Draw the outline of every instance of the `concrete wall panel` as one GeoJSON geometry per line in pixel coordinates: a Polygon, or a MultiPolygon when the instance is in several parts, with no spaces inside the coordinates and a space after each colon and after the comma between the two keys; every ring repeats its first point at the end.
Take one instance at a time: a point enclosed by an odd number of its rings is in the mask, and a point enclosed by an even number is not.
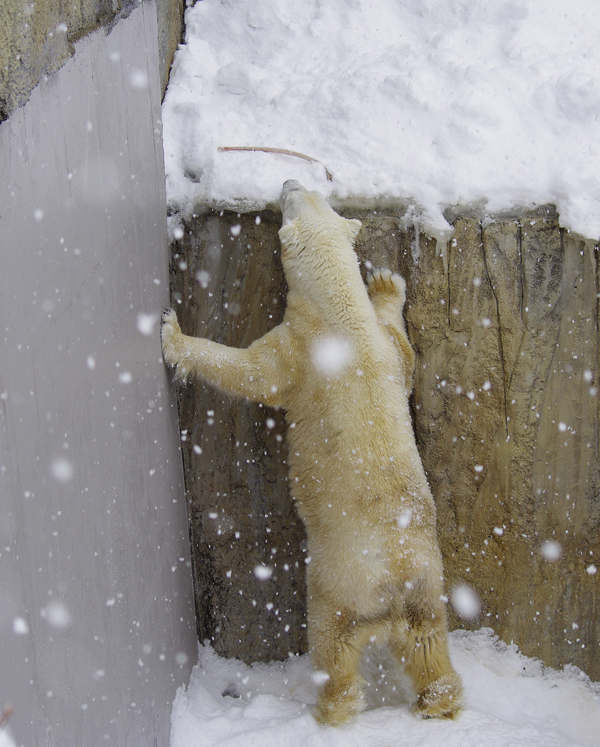
{"type": "Polygon", "coordinates": [[[168,301],[164,179],[160,122],[160,96],[155,3],[145,2],[107,35],[102,29],[78,43],[74,58],[35,90],[29,102],[0,126],[0,499],[0,709],[10,701],[16,708],[10,723],[18,745],[168,745],[171,702],[177,686],[187,680],[196,649],[187,521],[173,392],[162,364],[157,325],[160,311],[168,301]]]}
{"type": "MultiPolygon", "coordinates": [[[[31,91],[43,77],[56,72],[73,54],[75,42],[100,27],[110,28],[118,19],[127,16],[139,3],[135,0],[70,0],[64,3],[53,0],[3,0],[0,4],[0,122],[7,118],[14,109],[24,104],[28,99],[31,91]]],[[[182,37],[184,4],[183,0],[156,0],[160,87],[162,96],[165,90],[174,53],[182,37]]]]}

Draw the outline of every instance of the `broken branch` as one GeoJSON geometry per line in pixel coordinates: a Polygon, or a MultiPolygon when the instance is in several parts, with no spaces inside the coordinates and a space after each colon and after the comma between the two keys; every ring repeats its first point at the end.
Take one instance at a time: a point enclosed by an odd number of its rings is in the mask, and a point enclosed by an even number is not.
{"type": "Polygon", "coordinates": [[[231,146],[227,147],[218,147],[218,151],[223,152],[237,151],[258,152],[262,152],[297,157],[312,163],[319,163],[325,170],[327,180],[332,182],[332,175],[323,163],[314,158],[298,152],[291,150],[280,148],[256,146],[231,146]]]}

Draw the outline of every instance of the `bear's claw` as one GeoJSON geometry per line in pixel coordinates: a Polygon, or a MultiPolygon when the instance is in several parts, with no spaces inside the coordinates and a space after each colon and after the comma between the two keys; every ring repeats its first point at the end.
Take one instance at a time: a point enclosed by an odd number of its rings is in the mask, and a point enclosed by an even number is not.
{"type": "Polygon", "coordinates": [[[181,335],[181,330],[177,319],[176,312],[170,308],[165,308],[162,315],[160,332],[163,357],[167,365],[171,367],[177,366],[178,362],[178,357],[176,353],[176,342],[179,335],[181,335]]]}
{"type": "Polygon", "coordinates": [[[406,283],[403,277],[396,273],[392,273],[389,269],[383,268],[381,269],[375,269],[367,275],[367,283],[369,296],[373,299],[374,296],[397,297],[403,306],[406,296],[406,283]]]}

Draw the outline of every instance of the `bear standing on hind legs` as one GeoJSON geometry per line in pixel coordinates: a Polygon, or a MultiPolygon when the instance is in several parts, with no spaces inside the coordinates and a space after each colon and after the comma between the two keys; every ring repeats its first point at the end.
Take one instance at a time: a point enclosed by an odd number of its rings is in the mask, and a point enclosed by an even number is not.
{"type": "Polygon", "coordinates": [[[414,439],[408,402],[415,356],[406,335],[402,312],[405,300],[405,280],[385,270],[373,271],[365,288],[352,245],[361,223],[338,216],[319,193],[306,191],[296,180],[285,181],[280,199],[284,223],[280,231],[282,260],[289,290],[283,322],[246,349],[231,348],[203,339],[182,335],[174,310],[164,312],[162,338],[164,358],[181,382],[196,376],[227,393],[286,410],[290,487],[307,532],[311,560],[307,572],[309,646],[313,667],[327,675],[314,712],[319,722],[336,726],[358,713],[364,705],[359,670],[361,651],[368,641],[386,642],[413,682],[418,698],[415,710],[425,717],[453,718],[461,708],[461,681],[451,665],[447,648],[442,562],[436,536],[435,508],[414,439]]]}

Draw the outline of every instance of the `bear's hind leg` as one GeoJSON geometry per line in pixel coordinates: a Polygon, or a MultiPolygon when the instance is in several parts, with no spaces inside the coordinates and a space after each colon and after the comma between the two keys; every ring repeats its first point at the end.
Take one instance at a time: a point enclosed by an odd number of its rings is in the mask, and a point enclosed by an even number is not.
{"type": "Polygon", "coordinates": [[[327,679],[320,691],[314,713],[316,720],[321,724],[335,726],[348,721],[360,712],[365,706],[362,689],[362,680],[358,673],[362,649],[374,632],[371,625],[359,622],[346,611],[330,608],[324,604],[315,604],[313,599],[309,604],[309,645],[312,665],[317,672],[326,675],[327,679]]]}
{"type": "Polygon", "coordinates": [[[410,677],[417,694],[416,712],[424,718],[456,718],[462,707],[462,686],[461,679],[452,666],[448,651],[446,634],[447,628],[445,608],[439,607],[417,616],[411,615],[408,621],[402,621],[395,625],[390,636],[391,649],[410,677]]]}

